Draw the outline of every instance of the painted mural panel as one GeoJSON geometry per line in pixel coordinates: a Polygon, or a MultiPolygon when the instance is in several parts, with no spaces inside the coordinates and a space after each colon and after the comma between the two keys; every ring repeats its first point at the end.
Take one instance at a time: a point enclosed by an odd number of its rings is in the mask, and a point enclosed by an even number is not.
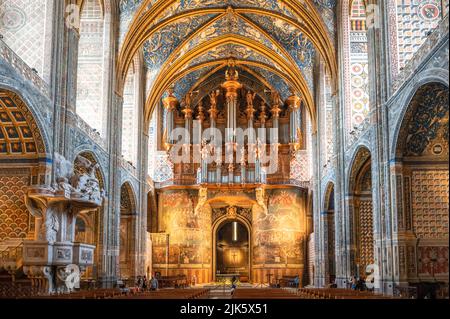
{"type": "MultiPolygon", "coordinates": [[[[185,266],[190,265],[211,264],[211,212],[208,207],[195,211],[194,195],[186,191],[172,191],[161,194],[161,219],[160,229],[169,235],[169,264],[176,264],[185,266]]],[[[165,247],[154,246],[156,258],[155,263],[165,263],[165,247]]]]}
{"type": "Polygon", "coordinates": [[[255,210],[253,218],[254,220],[254,252],[253,259],[255,265],[268,264],[275,265],[302,264],[304,259],[304,242],[305,224],[303,215],[304,209],[302,200],[298,191],[292,190],[274,190],[269,196],[267,211],[263,210],[255,210]]]}
{"type": "Polygon", "coordinates": [[[153,265],[162,265],[166,264],[167,244],[167,235],[163,233],[159,234],[160,233],[152,233],[151,235],[152,247],[152,261],[153,265]]]}
{"type": "Polygon", "coordinates": [[[418,247],[418,266],[419,264],[418,270],[419,274],[426,275],[448,274],[449,268],[449,251],[448,247],[444,247],[418,247]]]}

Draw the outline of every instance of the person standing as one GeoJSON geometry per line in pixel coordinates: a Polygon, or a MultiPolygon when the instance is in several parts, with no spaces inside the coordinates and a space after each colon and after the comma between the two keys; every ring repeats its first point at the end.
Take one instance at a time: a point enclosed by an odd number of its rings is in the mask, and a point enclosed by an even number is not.
{"type": "Polygon", "coordinates": [[[232,277],[231,290],[231,295],[233,296],[235,291],[237,287],[237,277],[235,276],[232,277]]]}
{"type": "Polygon", "coordinates": [[[159,284],[157,278],[153,276],[150,282],[150,290],[155,291],[157,291],[159,287],[159,284]]]}
{"type": "Polygon", "coordinates": [[[142,284],[142,288],[145,292],[147,289],[148,283],[146,275],[145,277],[144,275],[142,284]]]}
{"type": "Polygon", "coordinates": [[[351,288],[352,290],[356,290],[357,289],[358,281],[355,275],[352,279],[351,284],[351,288]]]}
{"type": "Polygon", "coordinates": [[[295,288],[299,288],[299,276],[297,275],[294,279],[294,286],[295,288]]]}

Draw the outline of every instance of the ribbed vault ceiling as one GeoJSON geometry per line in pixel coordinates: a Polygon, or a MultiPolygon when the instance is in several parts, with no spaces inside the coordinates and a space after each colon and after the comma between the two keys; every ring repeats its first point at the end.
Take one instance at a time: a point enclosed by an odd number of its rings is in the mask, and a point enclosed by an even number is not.
{"type": "Polygon", "coordinates": [[[169,86],[175,86],[175,93],[180,100],[190,91],[195,90],[199,80],[209,78],[225,67],[230,59],[236,60],[236,64],[247,74],[245,80],[264,80],[265,90],[278,90],[282,97],[286,98],[291,87],[303,96],[310,111],[314,112],[313,98],[314,90],[313,66],[317,58],[321,57],[331,75],[335,77],[336,67],[334,42],[334,0],[228,0],[224,1],[210,0],[121,0],[120,4],[121,18],[121,48],[119,58],[118,92],[122,90],[128,68],[134,56],[141,51],[147,68],[152,75],[146,109],[146,115],[148,119],[155,104],[169,86]]]}

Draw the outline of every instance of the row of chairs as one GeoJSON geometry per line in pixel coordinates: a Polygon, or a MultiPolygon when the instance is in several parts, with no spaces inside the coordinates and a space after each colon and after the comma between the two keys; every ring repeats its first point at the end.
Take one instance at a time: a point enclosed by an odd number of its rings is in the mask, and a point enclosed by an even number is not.
{"type": "Polygon", "coordinates": [[[163,276],[158,278],[159,289],[160,288],[187,288],[189,285],[188,280],[186,275],[178,275],[176,276],[163,276]]]}
{"type": "Polygon", "coordinates": [[[384,295],[378,295],[368,291],[360,291],[347,289],[325,288],[300,288],[296,293],[304,298],[309,299],[392,299],[392,297],[382,296],[384,295]]]}
{"type": "Polygon", "coordinates": [[[46,295],[32,297],[35,299],[111,299],[120,297],[126,294],[121,289],[115,288],[105,288],[103,289],[99,289],[84,291],[78,291],[64,294],[46,295]]]}
{"type": "Polygon", "coordinates": [[[150,299],[148,300],[155,299],[198,299],[207,298],[210,289],[162,289],[157,291],[149,291],[141,292],[130,295],[124,295],[116,297],[115,299],[150,299]]]}
{"type": "MultiPolygon", "coordinates": [[[[156,291],[150,291],[140,292],[136,290],[132,290],[125,292],[121,289],[114,288],[112,289],[99,289],[84,291],[73,292],[69,294],[63,294],[47,296],[34,296],[35,299],[198,299],[206,297],[209,291],[208,289],[164,289],[156,291]]],[[[30,297],[28,296],[15,296],[20,299],[30,297]]]]}
{"type": "Polygon", "coordinates": [[[300,299],[300,296],[297,294],[295,289],[288,289],[266,288],[259,289],[243,288],[237,288],[233,295],[233,299],[300,299]]]}

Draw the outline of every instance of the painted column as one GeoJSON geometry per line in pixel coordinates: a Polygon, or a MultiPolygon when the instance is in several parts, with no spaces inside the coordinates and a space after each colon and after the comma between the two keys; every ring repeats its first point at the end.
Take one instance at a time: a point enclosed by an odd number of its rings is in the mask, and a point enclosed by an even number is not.
{"type": "Polygon", "coordinates": [[[335,141],[336,163],[335,210],[335,236],[336,282],[339,288],[345,288],[351,276],[349,247],[350,243],[349,231],[350,221],[350,216],[347,196],[348,196],[348,182],[346,167],[346,148],[347,130],[346,121],[351,120],[346,118],[347,113],[346,104],[351,102],[347,100],[345,92],[347,92],[346,83],[347,79],[345,73],[348,62],[347,43],[347,33],[349,28],[347,21],[349,13],[348,3],[343,1],[338,2],[337,12],[342,13],[337,15],[337,25],[342,26],[338,31],[338,61],[339,69],[337,82],[333,89],[333,103],[336,116],[336,124],[334,129],[335,141]],[[337,92],[343,92],[337,96],[337,92]]]}
{"type": "Polygon", "coordinates": [[[380,268],[381,292],[389,294],[393,293],[394,286],[393,267],[394,253],[392,245],[392,205],[390,175],[388,163],[388,150],[389,140],[388,114],[385,104],[389,93],[390,81],[389,48],[388,7],[384,1],[370,0],[368,4],[368,16],[373,18],[368,25],[369,69],[369,83],[371,114],[371,122],[374,126],[373,138],[372,161],[374,224],[375,258],[375,264],[380,268]]]}

